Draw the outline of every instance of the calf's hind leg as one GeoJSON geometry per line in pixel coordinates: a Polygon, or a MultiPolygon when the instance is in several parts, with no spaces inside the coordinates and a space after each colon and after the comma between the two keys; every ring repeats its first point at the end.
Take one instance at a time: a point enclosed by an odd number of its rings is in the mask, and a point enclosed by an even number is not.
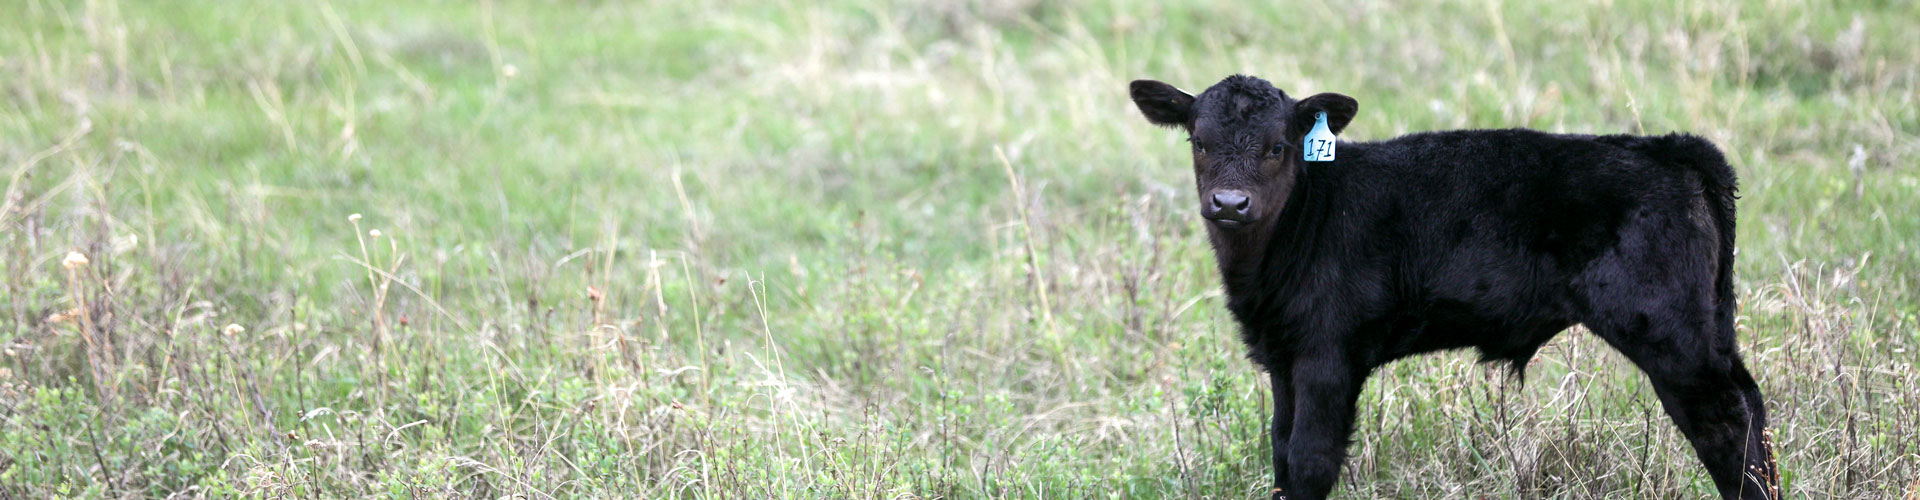
{"type": "Polygon", "coordinates": [[[1667,414],[1691,444],[1724,499],[1769,500],[1777,497],[1777,481],[1765,434],[1766,419],[1757,388],[1732,346],[1716,346],[1709,330],[1703,327],[1709,320],[1679,321],[1649,320],[1647,315],[1637,314],[1626,324],[1588,324],[1647,375],[1667,414]]]}
{"type": "Polygon", "coordinates": [[[1776,451],[1773,447],[1772,436],[1763,396],[1756,381],[1747,370],[1737,354],[1733,354],[1733,370],[1731,375],[1735,383],[1741,387],[1751,420],[1750,426],[1763,434],[1757,448],[1750,445],[1748,451],[1749,455],[1762,457],[1765,461],[1762,467],[1757,470],[1746,470],[1746,474],[1757,474],[1769,488],[1770,498],[1783,498],[1779,490],[1780,482],[1776,451]]]}
{"type": "Polygon", "coordinates": [[[1767,436],[1765,410],[1757,385],[1738,356],[1734,325],[1734,303],[1725,259],[1733,258],[1724,245],[1724,234],[1692,217],[1664,209],[1656,203],[1640,210],[1619,231],[1619,242],[1588,266],[1575,280],[1575,292],[1586,326],[1635,363],[1648,378],[1669,417],[1691,444],[1723,499],[1774,499],[1780,494],[1767,436]]]}

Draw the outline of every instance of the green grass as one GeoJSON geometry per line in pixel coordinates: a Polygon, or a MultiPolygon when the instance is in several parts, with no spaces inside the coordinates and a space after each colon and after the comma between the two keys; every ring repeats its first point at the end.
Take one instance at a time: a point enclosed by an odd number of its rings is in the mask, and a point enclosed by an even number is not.
{"type": "MultiPolygon", "coordinates": [[[[1590,133],[1692,131],[1722,144],[1742,178],[1739,264],[1743,350],[1770,400],[1787,488],[1794,498],[1898,498],[1920,494],[1920,102],[1920,8],[1911,2],[1388,2],[1287,6],[1076,0],[836,0],[829,2],[150,2],[17,0],[0,7],[0,283],[0,496],[860,498],[1257,498],[1267,490],[1265,379],[1242,356],[1192,204],[1181,136],[1146,124],[1125,96],[1126,81],[1150,76],[1198,90],[1231,73],[1260,74],[1295,94],[1337,90],[1362,101],[1348,138],[1373,139],[1419,130],[1516,126],[1590,133]],[[69,251],[90,261],[68,271],[69,251]]],[[[1640,375],[1602,343],[1578,329],[1546,346],[1521,385],[1463,352],[1399,361],[1369,381],[1342,498],[1700,498],[1712,489],[1640,375]]]]}

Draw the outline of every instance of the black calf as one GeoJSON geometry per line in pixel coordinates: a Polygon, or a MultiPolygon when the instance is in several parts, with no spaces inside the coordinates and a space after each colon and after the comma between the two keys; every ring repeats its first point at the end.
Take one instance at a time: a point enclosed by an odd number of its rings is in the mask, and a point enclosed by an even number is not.
{"type": "Polygon", "coordinates": [[[1418,133],[1380,142],[1337,142],[1332,162],[1303,162],[1302,140],[1320,119],[1335,134],[1352,120],[1358,104],[1347,95],[1321,94],[1297,101],[1258,77],[1233,76],[1195,97],[1159,81],[1133,81],[1131,98],[1151,122],[1189,132],[1201,205],[1229,301],[1253,360],[1268,370],[1273,380],[1275,498],[1320,499],[1330,493],[1345,457],[1358,394],[1373,368],[1397,358],[1430,351],[1474,347],[1487,359],[1523,368],[1541,344],[1573,324],[1584,324],[1640,367],[1725,498],[1760,499],[1778,496],[1762,396],[1736,351],[1732,270],[1735,177],[1717,147],[1695,136],[1566,135],[1516,129],[1418,133]]]}

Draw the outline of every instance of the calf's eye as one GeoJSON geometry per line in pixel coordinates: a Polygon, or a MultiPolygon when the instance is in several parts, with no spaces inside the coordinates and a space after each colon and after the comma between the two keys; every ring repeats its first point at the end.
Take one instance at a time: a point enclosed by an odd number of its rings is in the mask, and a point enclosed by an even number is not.
{"type": "Polygon", "coordinates": [[[1285,152],[1285,145],[1276,143],[1272,147],[1269,153],[1273,156],[1282,156],[1285,152]]]}

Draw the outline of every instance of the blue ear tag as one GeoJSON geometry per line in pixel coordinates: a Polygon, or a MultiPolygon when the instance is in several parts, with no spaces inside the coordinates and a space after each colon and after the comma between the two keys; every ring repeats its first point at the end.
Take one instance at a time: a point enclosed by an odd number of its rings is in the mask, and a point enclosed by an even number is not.
{"type": "Polygon", "coordinates": [[[1304,161],[1315,162],[1326,162],[1335,160],[1335,135],[1328,129],[1326,112],[1316,112],[1316,121],[1310,132],[1305,136],[1303,145],[1304,161]]]}

